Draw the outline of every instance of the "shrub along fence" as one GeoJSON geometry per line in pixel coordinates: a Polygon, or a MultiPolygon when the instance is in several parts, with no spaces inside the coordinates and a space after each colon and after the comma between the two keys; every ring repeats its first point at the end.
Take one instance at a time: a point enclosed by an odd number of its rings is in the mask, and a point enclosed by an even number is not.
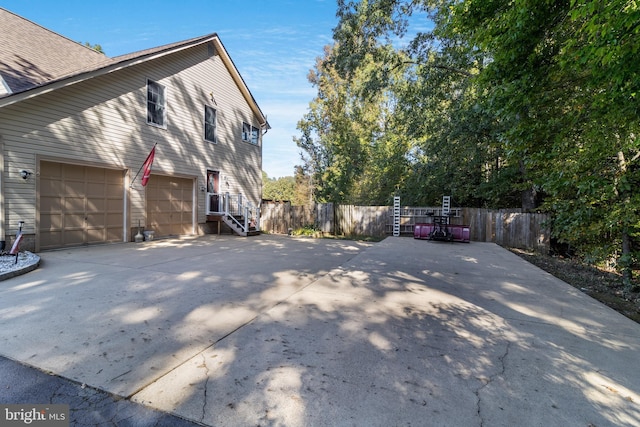
{"type": "MultiPolygon", "coordinates": [[[[267,232],[285,234],[290,230],[312,225],[318,230],[328,234],[343,235],[361,235],[381,237],[391,235],[393,230],[393,208],[388,206],[368,206],[338,205],[330,203],[307,206],[291,206],[289,202],[263,202],[261,213],[261,229],[267,232]]],[[[523,212],[519,209],[506,209],[494,210],[475,208],[452,208],[453,215],[450,223],[470,225],[471,241],[494,242],[502,246],[526,249],[532,249],[542,252],[548,252],[550,244],[550,230],[547,224],[549,219],[547,214],[523,212]]],[[[401,207],[400,228],[401,235],[413,236],[414,224],[424,222],[431,222],[429,211],[439,215],[442,207],[401,207]]]]}

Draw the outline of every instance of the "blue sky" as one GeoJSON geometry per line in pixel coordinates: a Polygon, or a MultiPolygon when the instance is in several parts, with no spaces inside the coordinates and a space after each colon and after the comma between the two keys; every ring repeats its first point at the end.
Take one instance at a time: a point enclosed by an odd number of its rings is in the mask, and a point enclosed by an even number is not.
{"type": "Polygon", "coordinates": [[[322,55],[324,46],[332,43],[332,29],[337,25],[335,0],[243,0],[239,1],[201,0],[162,1],[120,0],[97,1],[83,0],[0,0],[0,6],[75,41],[100,44],[107,55],[111,57],[211,33],[218,34],[262,110],[267,116],[272,128],[265,136],[263,150],[263,168],[271,178],[293,175],[294,166],[301,163],[298,149],[292,139],[299,134],[295,126],[305,113],[316,92],[306,78],[317,57],[322,55]]]}

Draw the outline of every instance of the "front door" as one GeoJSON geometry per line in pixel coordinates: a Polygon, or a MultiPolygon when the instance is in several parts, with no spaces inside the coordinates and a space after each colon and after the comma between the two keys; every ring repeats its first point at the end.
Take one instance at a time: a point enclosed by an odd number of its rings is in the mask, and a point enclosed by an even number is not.
{"type": "Polygon", "coordinates": [[[220,192],[220,172],[218,171],[207,170],[207,213],[216,213],[222,211],[220,205],[221,201],[220,192]]]}

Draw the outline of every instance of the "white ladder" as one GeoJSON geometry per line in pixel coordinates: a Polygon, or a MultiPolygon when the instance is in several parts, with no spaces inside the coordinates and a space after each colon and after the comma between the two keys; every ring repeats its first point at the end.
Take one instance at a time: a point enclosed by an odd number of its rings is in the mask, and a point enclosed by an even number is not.
{"type": "Polygon", "coordinates": [[[398,196],[394,196],[394,201],[393,212],[394,216],[393,219],[393,236],[396,237],[400,236],[400,197],[398,196]]]}
{"type": "Polygon", "coordinates": [[[451,202],[451,197],[449,196],[443,196],[442,205],[442,216],[447,216],[450,214],[451,202]]]}

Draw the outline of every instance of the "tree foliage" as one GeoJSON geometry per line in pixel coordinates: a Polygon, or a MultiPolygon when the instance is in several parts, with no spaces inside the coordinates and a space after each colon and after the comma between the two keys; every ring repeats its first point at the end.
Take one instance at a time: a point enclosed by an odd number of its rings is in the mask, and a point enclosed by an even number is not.
{"type": "Polygon", "coordinates": [[[269,178],[266,172],[262,171],[262,178],[263,186],[262,197],[267,200],[282,201],[289,201],[293,205],[304,205],[310,203],[310,195],[309,178],[304,173],[302,167],[297,167],[295,176],[291,176],[276,178],[269,178]]]}
{"type": "Polygon", "coordinates": [[[631,279],[631,267],[638,253],[632,249],[634,236],[640,231],[637,191],[632,189],[638,182],[638,101],[637,97],[638,69],[632,59],[640,46],[639,31],[640,16],[635,2],[621,1],[602,2],[586,0],[531,2],[522,0],[509,3],[468,0],[455,6],[455,25],[467,38],[490,56],[492,62],[478,75],[477,84],[484,92],[489,106],[499,112],[509,125],[501,132],[508,155],[520,157],[528,178],[546,194],[544,207],[554,214],[553,232],[558,239],[569,243],[594,260],[616,259],[628,284],[631,279]]]}
{"type": "Polygon", "coordinates": [[[553,215],[553,236],[594,261],[615,260],[628,284],[640,250],[640,197],[639,88],[640,10],[636,0],[516,0],[508,2],[496,0],[340,0],[333,44],[318,61],[309,78],[319,91],[307,114],[298,124],[303,136],[297,140],[314,181],[317,199],[345,203],[387,203],[393,194],[401,195],[406,204],[436,204],[444,193],[452,196],[458,205],[544,209],[553,215]],[[410,34],[410,42],[400,45],[397,40],[410,34]],[[417,32],[413,27],[428,28],[417,32]]]}
{"type": "MultiPolygon", "coordinates": [[[[397,182],[405,172],[405,157],[406,149],[392,126],[393,112],[397,101],[393,86],[384,88],[365,77],[376,74],[385,63],[379,58],[396,53],[384,47],[363,59],[365,61],[353,77],[342,77],[335,66],[335,49],[327,46],[324,58],[318,58],[315,69],[310,72],[309,81],[318,88],[318,96],[311,102],[309,111],[299,123],[298,127],[302,134],[296,141],[303,152],[303,159],[314,180],[315,195],[318,200],[345,203],[388,203],[393,196],[397,182]]],[[[387,71],[397,76],[403,69],[387,71]]]]}
{"type": "Polygon", "coordinates": [[[518,170],[518,166],[505,162],[495,138],[496,117],[479,103],[479,96],[472,79],[482,64],[463,38],[438,36],[439,26],[431,33],[419,33],[406,49],[394,48],[394,39],[405,34],[413,12],[425,13],[436,23],[450,18],[428,2],[379,1],[339,2],[340,22],[334,33],[335,44],[326,49],[308,78],[318,88],[318,96],[311,102],[309,113],[298,123],[302,136],[296,140],[304,155],[303,159],[313,172],[318,200],[344,203],[389,204],[394,195],[400,195],[407,204],[437,204],[443,195],[451,195],[457,203],[472,206],[511,206],[519,203],[519,189],[509,185],[493,185],[509,181],[518,170]]]}
{"type": "Polygon", "coordinates": [[[105,54],[100,44],[92,44],[88,42],[85,42],[84,45],[85,46],[100,53],[105,54]]]}

